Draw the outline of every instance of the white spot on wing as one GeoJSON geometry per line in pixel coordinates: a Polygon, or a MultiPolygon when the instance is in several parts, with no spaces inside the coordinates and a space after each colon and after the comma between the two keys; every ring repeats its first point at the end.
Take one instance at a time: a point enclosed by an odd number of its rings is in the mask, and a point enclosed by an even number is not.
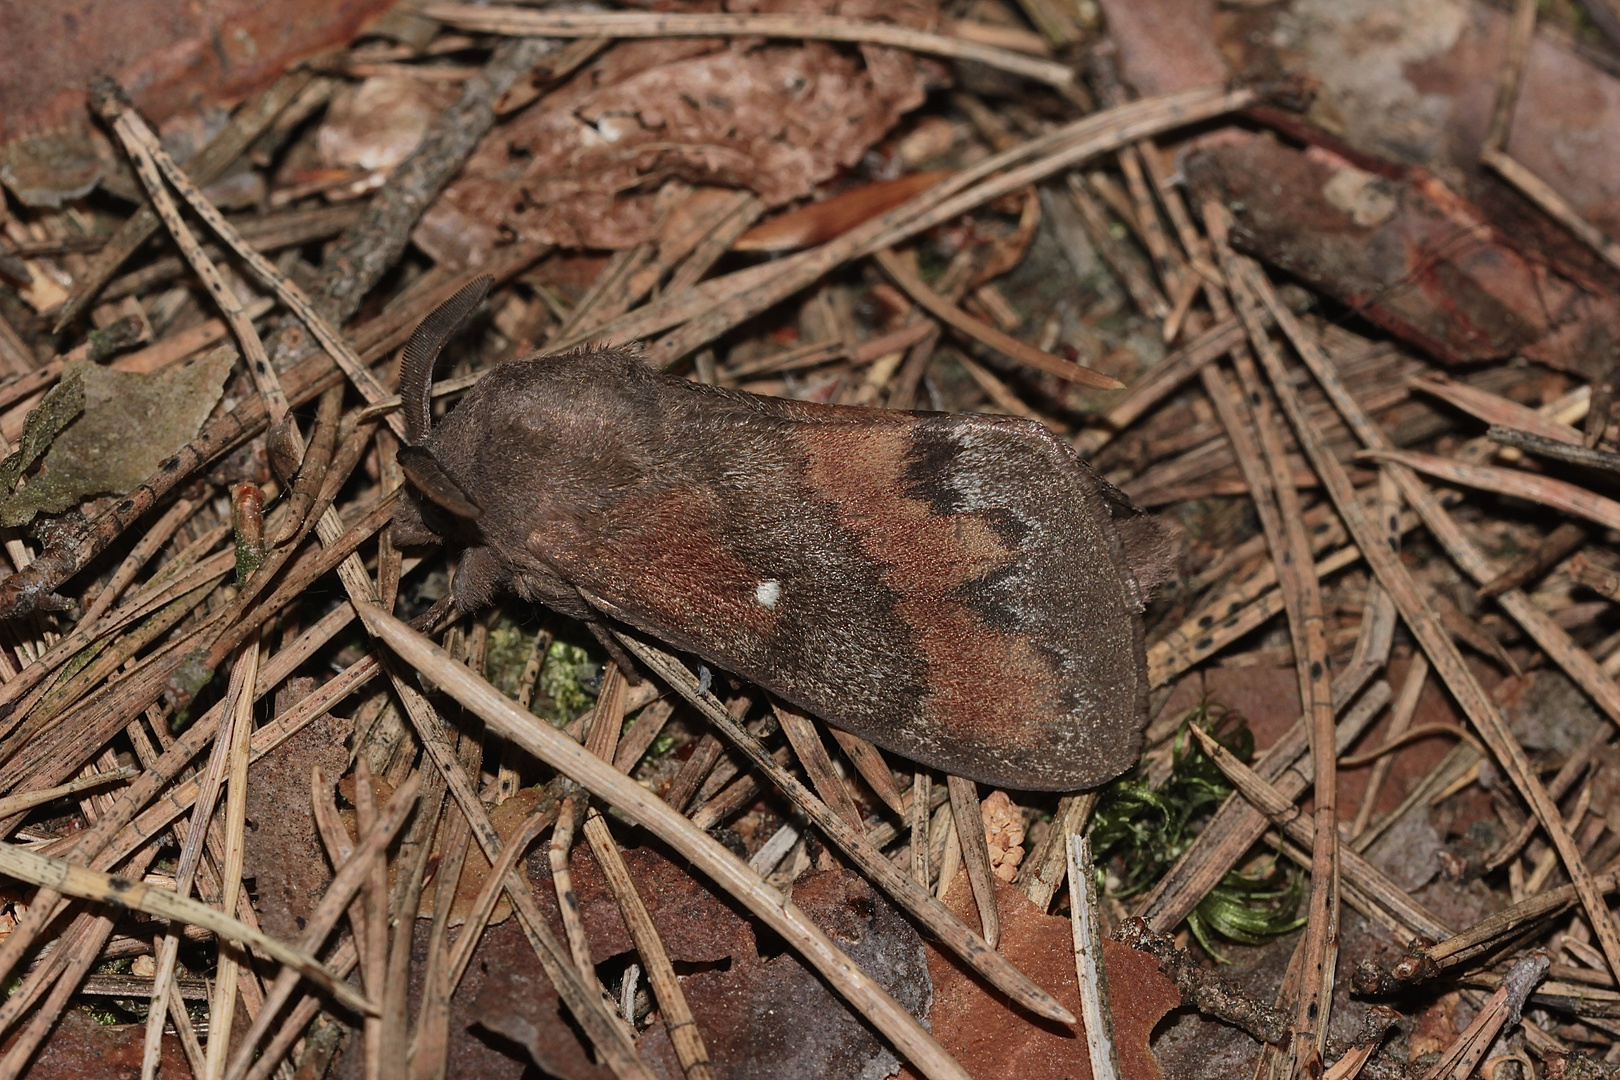
{"type": "Polygon", "coordinates": [[[766,580],[759,583],[755,591],[756,602],[762,607],[773,610],[779,599],[781,590],[779,581],[774,580],[766,580]]]}

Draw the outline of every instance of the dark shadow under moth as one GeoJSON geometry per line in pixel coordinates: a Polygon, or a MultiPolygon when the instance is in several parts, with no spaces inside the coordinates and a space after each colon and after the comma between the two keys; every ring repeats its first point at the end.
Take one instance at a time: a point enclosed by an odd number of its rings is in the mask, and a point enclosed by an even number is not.
{"type": "Polygon", "coordinates": [[[503,588],[601,629],[619,625],[652,636],[905,758],[1008,789],[1074,790],[1097,786],[1132,766],[1139,755],[1147,691],[1140,611],[1170,563],[1164,525],[1135,508],[1044,427],[1022,419],[819,405],[707,386],[654,372],[630,348],[590,349],[509,360],[492,369],[435,428],[428,408],[432,369],[442,345],[483,298],[489,281],[480,278],[427,318],[406,348],[400,385],[410,439],[399,460],[419,497],[402,505],[393,528],[400,544],[448,541],[463,550],[448,602],[459,614],[482,608],[503,588]]]}

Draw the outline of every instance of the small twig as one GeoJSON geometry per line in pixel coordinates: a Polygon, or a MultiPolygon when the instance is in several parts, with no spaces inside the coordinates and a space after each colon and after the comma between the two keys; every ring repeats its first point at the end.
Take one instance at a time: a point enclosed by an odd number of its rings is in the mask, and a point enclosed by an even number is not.
{"type": "Polygon", "coordinates": [[[1052,355],[1018,340],[972,317],[924,284],[909,265],[891,250],[874,252],[873,258],[888,276],[920,306],[942,322],[1016,361],[1037,369],[1080,384],[1101,389],[1123,389],[1125,384],[1114,378],[1052,355]]]}
{"type": "Polygon", "coordinates": [[[1075,439],[1074,446],[1082,457],[1092,457],[1118,433],[1140,418],[1204,366],[1226,354],[1245,337],[1245,329],[1235,317],[1218,322],[1147,370],[1133,382],[1099,414],[1088,419],[1086,426],[1075,439]]]}
{"type": "MultiPolygon", "coordinates": [[[[1288,613],[1302,700],[1310,717],[1314,786],[1313,883],[1296,1020],[1298,1030],[1309,1035],[1309,1045],[1292,1046],[1291,1075],[1302,1076],[1318,1069],[1326,1041],[1338,942],[1337,765],[1334,736],[1334,713],[1320,581],[1313,572],[1310,542],[1306,534],[1297,490],[1289,479],[1282,437],[1249,351],[1240,349],[1232,354],[1269,469],[1276,510],[1260,516],[1269,522],[1268,537],[1288,613]]],[[[1206,206],[1205,225],[1232,295],[1232,301],[1249,332],[1249,343],[1265,368],[1273,386],[1286,379],[1284,366],[1258,313],[1259,305],[1241,277],[1233,273],[1221,210],[1206,206]]],[[[1266,502],[1255,492],[1257,508],[1266,502]]]]}
{"type": "Polygon", "coordinates": [[[1536,5],[1534,0],[1516,0],[1509,26],[1502,64],[1498,74],[1497,94],[1485,136],[1482,142],[1482,153],[1503,148],[1506,144],[1514,110],[1518,100],[1525,65],[1533,39],[1536,20],[1536,5]]]}
{"type": "MultiPolygon", "coordinates": [[[[375,1000],[381,1002],[385,993],[389,927],[388,894],[388,872],[386,852],[379,852],[368,868],[359,905],[364,912],[363,936],[356,936],[362,973],[371,980],[365,985],[375,1000]]],[[[362,754],[356,759],[354,774],[357,823],[362,834],[368,833],[375,827],[378,811],[373,778],[367,758],[362,754]]],[[[366,1080],[382,1080],[383,1024],[380,1014],[366,1017],[363,1027],[363,1066],[366,1080]]]]}
{"type": "Polygon", "coordinates": [[[1155,933],[1141,918],[1129,918],[1116,927],[1113,937],[1121,943],[1154,956],[1167,976],[1176,984],[1184,1002],[1204,1013],[1234,1025],[1261,1043],[1281,1046],[1291,1033],[1286,1014],[1254,998],[1215,971],[1200,966],[1187,950],[1177,946],[1172,936],[1166,933],[1155,933]]]}
{"type": "Polygon", "coordinates": [[[301,975],[346,1007],[364,1015],[375,1011],[375,1004],[335,978],[308,950],[289,946],[209,906],[162,889],[68,863],[62,859],[35,853],[0,841],[0,872],[16,879],[49,888],[58,893],[210,929],[222,938],[240,941],[280,961],[294,982],[301,975]]]}
{"type": "Polygon", "coordinates": [[[1071,903],[1071,923],[1083,1023],[1092,1075],[1096,1080],[1117,1080],[1122,1075],[1114,1038],[1113,1023],[1097,908],[1095,875],[1087,839],[1082,833],[1067,837],[1066,847],[1071,903]]]}
{"type": "Polygon", "coordinates": [[[990,949],[994,950],[1000,938],[1001,926],[1000,912],[995,892],[995,878],[990,862],[982,812],[977,785],[970,779],[947,774],[947,786],[954,819],[957,826],[956,835],[976,905],[979,911],[984,940],[990,949]]]}
{"type": "Polygon", "coordinates": [[[794,14],[675,14],[660,12],[559,12],[445,3],[425,5],[422,13],[466,30],[533,37],[635,38],[718,35],[802,38],[881,44],[923,53],[973,61],[1056,86],[1065,86],[1073,82],[1073,70],[1068,65],[1047,61],[959,37],[929,33],[902,26],[843,17],[794,14]]]}
{"type": "Polygon", "coordinates": [[[1523,450],[1536,455],[1585,467],[1602,469],[1612,472],[1620,472],[1620,454],[1579,444],[1573,444],[1561,439],[1551,439],[1536,433],[1493,424],[1486,435],[1491,441],[1523,450]]]}
{"type": "Polygon", "coordinates": [[[1526,999],[1544,976],[1551,960],[1545,950],[1537,949],[1517,962],[1503,979],[1502,984],[1479,1011],[1470,1025],[1448,1048],[1424,1075],[1424,1080],[1462,1080],[1471,1075],[1500,1030],[1518,1025],[1526,999]]]}
{"type": "Polygon", "coordinates": [[[1457,739],[1472,746],[1483,756],[1486,752],[1482,744],[1467,730],[1455,724],[1436,722],[1410,727],[1397,734],[1392,732],[1387,734],[1385,741],[1375,748],[1358,754],[1346,756],[1340,760],[1339,765],[1345,768],[1353,768],[1373,763],[1415,740],[1436,736],[1445,736],[1457,739]]]}

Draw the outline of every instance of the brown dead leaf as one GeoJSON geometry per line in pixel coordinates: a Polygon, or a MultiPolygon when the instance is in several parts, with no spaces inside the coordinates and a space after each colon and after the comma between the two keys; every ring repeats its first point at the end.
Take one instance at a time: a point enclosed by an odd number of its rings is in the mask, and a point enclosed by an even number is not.
{"type": "MultiPolygon", "coordinates": [[[[126,1080],[140,1075],[145,1024],[102,1025],[83,1010],[73,1009],[66,1012],[27,1070],[27,1075],[36,1080],[126,1080]]],[[[162,1039],[161,1072],[164,1077],[184,1078],[192,1076],[178,1037],[165,1034],[162,1039]]]]}
{"type": "Polygon", "coordinates": [[[92,76],[110,74],[129,90],[142,113],[158,123],[178,114],[234,103],[261,90],[294,61],[348,41],[393,4],[391,0],[363,0],[263,3],[252,0],[222,0],[205,4],[168,0],[74,0],[45,4],[22,0],[0,0],[0,24],[9,47],[0,49],[0,179],[27,205],[56,205],[91,191],[115,158],[108,143],[90,126],[84,90],[92,76]]]}
{"type": "MultiPolygon", "coordinates": [[[[682,984],[720,1080],[767,1075],[787,1080],[889,1075],[897,1064],[875,1036],[816,975],[777,942],[756,943],[754,926],[686,869],[651,848],[633,848],[623,852],[629,871],[672,960],[682,969],[701,964],[703,970],[683,974],[682,984]]],[[[793,900],[833,937],[836,943],[915,1015],[926,1015],[931,994],[921,941],[904,917],[857,876],[843,870],[810,875],[795,884],[793,900]]],[[[473,1013],[480,1026],[530,1050],[532,1061],[547,1071],[574,1053],[557,1040],[575,1038],[555,1020],[558,1002],[530,956],[516,951],[495,956],[481,944],[472,965],[485,973],[473,1013]]],[[[581,918],[597,964],[630,954],[635,946],[589,848],[576,847],[570,859],[581,918]]],[[[683,1074],[657,1015],[638,1043],[653,1071],[671,1080],[683,1074]]],[[[528,861],[538,903],[559,938],[563,932],[543,852],[528,861]]],[[[572,1079],[597,1075],[558,1065],[554,1074],[572,1079]]]]}
{"type": "MultiPolygon", "coordinates": [[[[899,1061],[822,981],[790,951],[763,959],[750,950],[738,949],[727,968],[699,972],[684,979],[684,990],[720,1080],[739,1080],[766,1075],[781,1080],[821,1080],[828,1077],[877,1079],[894,1073],[899,1061]]],[[[794,884],[793,899],[851,958],[914,1015],[927,1017],[932,996],[921,940],[907,920],[865,881],[849,871],[835,870],[804,877],[794,884]]],[[[650,1027],[637,1045],[650,1066],[672,1080],[683,1075],[662,1023],[650,1027]]]]}
{"type": "MultiPolygon", "coordinates": [[[[309,796],[311,767],[318,764],[326,776],[339,775],[348,765],[346,742],[354,730],[351,720],[326,714],[304,728],[250,768],[247,798],[243,875],[254,880],[261,923],[267,934],[286,940],[297,940],[303,932],[305,917],[315,908],[333,876],[316,829],[309,796]]],[[[300,695],[277,695],[278,713],[309,692],[306,688],[300,695]]]]}
{"type": "Polygon", "coordinates": [[[356,169],[378,174],[377,182],[414,151],[433,120],[455,99],[460,91],[454,86],[430,80],[378,75],[343,89],[334,98],[316,135],[319,164],[329,169],[356,169]]]}
{"type": "Polygon", "coordinates": [[[1590,282],[1577,282],[1518,246],[1490,224],[1481,211],[1422,169],[1368,161],[1358,164],[1319,146],[1300,151],[1271,138],[1230,132],[1187,158],[1186,174],[1198,198],[1215,198],[1235,209],[1234,244],[1334,296],[1374,322],[1450,364],[1519,356],[1596,377],[1606,372],[1620,319],[1620,299],[1590,282]]]}
{"type": "MultiPolygon", "coordinates": [[[[487,879],[492,867],[479,845],[474,843],[469,845],[449,918],[451,927],[463,925],[487,879]]],[[[490,821],[504,842],[521,831],[525,820],[544,796],[542,788],[523,788],[504,802],[489,808],[490,821]]],[[[422,892],[418,914],[420,918],[431,918],[434,912],[434,889],[426,886],[422,892]]],[[[496,905],[490,920],[492,924],[500,922],[510,915],[510,903],[503,895],[496,905]]],[[[430,869],[436,869],[444,854],[436,848],[430,857],[430,869]]],[[[430,872],[427,882],[430,887],[433,880],[430,872]]]]}
{"type": "MultiPolygon", "coordinates": [[[[928,942],[928,964],[936,992],[930,1028],[945,1047],[974,1077],[1016,1077],[1020,1080],[1088,1080],[1092,1075],[1082,1029],[1033,1019],[1010,1006],[928,942]]],[[[1130,1080],[1162,1080],[1163,1074],[1148,1044],[1151,1033],[1161,1018],[1180,1003],[1180,995],[1151,956],[1104,939],[1104,957],[1122,1075],[1130,1080]]],[[[1080,1008],[1070,920],[1041,913],[1012,885],[996,883],[1002,923],[999,951],[1078,1016],[1080,1008]]],[[[946,904],[972,925],[977,921],[965,871],[954,880],[947,895],[946,904]]],[[[901,1075],[913,1080],[917,1075],[908,1068],[901,1075]]]]}
{"type": "Polygon", "coordinates": [[[667,179],[753,190],[769,207],[811,195],[814,186],[850,166],[925,96],[922,69],[914,57],[890,49],[862,48],[860,57],[823,43],[723,43],[711,38],[621,42],[539,103],[484,139],[457,179],[428,212],[412,238],[437,261],[476,265],[503,238],[512,236],[573,247],[623,248],[651,238],[656,230],[655,190],[667,179]]]}

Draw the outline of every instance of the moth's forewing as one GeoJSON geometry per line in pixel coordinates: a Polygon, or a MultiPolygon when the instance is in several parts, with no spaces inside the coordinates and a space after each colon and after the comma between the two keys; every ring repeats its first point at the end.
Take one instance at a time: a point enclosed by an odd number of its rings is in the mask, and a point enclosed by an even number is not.
{"type": "Polygon", "coordinates": [[[705,432],[708,466],[621,502],[581,545],[535,535],[529,545],[607,614],[761,685],[815,715],[909,758],[985,782],[1013,788],[1071,790],[1100,784],[1133,764],[1138,754],[1146,690],[1140,630],[1119,540],[1092,479],[1067,450],[1036,425],[980,417],[865,414],[852,424],[711,413],[705,432]]]}

